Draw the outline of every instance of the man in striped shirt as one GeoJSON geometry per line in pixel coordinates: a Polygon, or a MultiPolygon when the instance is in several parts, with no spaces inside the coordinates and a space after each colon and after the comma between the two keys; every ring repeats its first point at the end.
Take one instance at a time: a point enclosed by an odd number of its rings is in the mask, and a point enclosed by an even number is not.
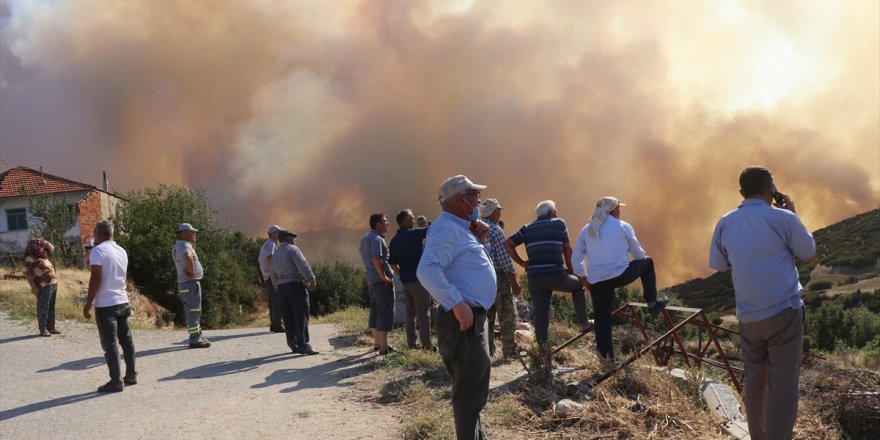
{"type": "Polygon", "coordinates": [[[282,229],[279,233],[280,244],[272,259],[272,274],[281,302],[281,309],[286,335],[287,343],[292,352],[307,355],[315,355],[319,353],[314,351],[309,343],[308,323],[309,319],[309,300],[308,289],[316,288],[316,278],[300,249],[294,244],[297,234],[293,231],[282,229]]]}
{"type": "Polygon", "coordinates": [[[497,199],[492,198],[484,201],[480,208],[481,215],[490,228],[489,235],[489,255],[496,273],[497,283],[496,299],[492,307],[487,312],[489,335],[489,348],[490,356],[494,355],[495,350],[494,341],[494,326],[496,315],[498,315],[501,333],[503,357],[508,358],[515,356],[517,348],[514,336],[516,328],[516,311],[514,305],[513,297],[521,295],[521,290],[511,258],[504,249],[504,234],[499,224],[502,207],[497,199]]]}
{"type": "Polygon", "coordinates": [[[551,300],[553,291],[571,292],[576,318],[582,332],[591,331],[592,325],[588,319],[585,290],[580,281],[572,275],[571,249],[566,223],[558,216],[555,202],[547,200],[538,204],[536,208],[537,220],[524,226],[504,242],[504,247],[513,260],[527,271],[529,291],[533,307],[535,331],[537,342],[544,345],[548,339],[548,334],[551,300]],[[515,248],[524,243],[529,260],[522,259],[515,248]]]}

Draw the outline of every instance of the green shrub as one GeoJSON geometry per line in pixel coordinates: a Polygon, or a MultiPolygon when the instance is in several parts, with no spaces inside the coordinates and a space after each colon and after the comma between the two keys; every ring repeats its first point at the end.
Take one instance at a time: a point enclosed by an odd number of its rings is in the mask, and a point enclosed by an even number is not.
{"type": "Polygon", "coordinates": [[[317,287],[310,292],[310,309],[312,315],[319,316],[329,314],[352,306],[365,307],[369,306],[369,298],[364,269],[342,262],[337,262],[330,264],[317,264],[313,268],[317,281],[317,287]]]}
{"type": "Polygon", "coordinates": [[[830,289],[833,285],[831,281],[823,280],[821,281],[816,281],[811,284],[810,283],[809,290],[812,291],[818,291],[830,289]]]}
{"type": "Polygon", "coordinates": [[[261,279],[256,261],[259,251],[259,244],[241,233],[218,225],[215,218],[215,212],[203,191],[193,191],[187,188],[162,184],[157,187],[133,191],[127,194],[119,216],[113,219],[116,226],[116,241],[127,251],[129,258],[128,274],[148,297],[175,314],[179,323],[183,321],[182,304],[175,294],[177,283],[175,266],[170,251],[176,240],[176,228],[179,223],[187,222],[199,229],[196,247],[205,275],[201,282],[203,294],[201,324],[208,329],[244,323],[245,313],[253,310],[255,303],[261,294],[261,279]]]}

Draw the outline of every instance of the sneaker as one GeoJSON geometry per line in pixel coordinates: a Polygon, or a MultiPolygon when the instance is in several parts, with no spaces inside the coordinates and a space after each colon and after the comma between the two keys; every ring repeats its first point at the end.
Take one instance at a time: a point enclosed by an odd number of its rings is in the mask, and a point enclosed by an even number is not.
{"type": "Polygon", "coordinates": [[[61,332],[56,329],[52,328],[53,329],[47,329],[48,332],[54,335],[61,334],[61,332]]]}
{"type": "Polygon", "coordinates": [[[39,333],[39,336],[44,337],[50,337],[53,335],[47,330],[43,330],[43,331],[39,333]]]}
{"type": "Polygon", "coordinates": [[[97,392],[102,393],[107,393],[122,392],[124,388],[123,383],[115,383],[110,381],[105,384],[97,388],[97,392]]]}
{"type": "Polygon", "coordinates": [[[194,342],[190,342],[189,347],[190,348],[207,348],[211,346],[210,342],[204,339],[201,339],[194,342]]]}
{"type": "Polygon", "coordinates": [[[651,315],[656,316],[667,306],[669,301],[668,297],[664,296],[665,297],[658,298],[655,302],[654,306],[648,307],[648,310],[651,315]]]}
{"type": "Polygon", "coordinates": [[[594,321],[592,320],[588,320],[588,322],[581,328],[580,333],[583,334],[587,333],[593,330],[594,330],[594,321]]]}

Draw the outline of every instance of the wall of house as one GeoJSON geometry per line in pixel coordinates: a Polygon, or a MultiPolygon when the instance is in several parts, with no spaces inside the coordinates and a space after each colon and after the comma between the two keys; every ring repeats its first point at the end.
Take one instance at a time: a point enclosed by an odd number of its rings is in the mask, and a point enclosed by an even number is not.
{"type": "Polygon", "coordinates": [[[84,198],[77,206],[80,236],[80,243],[85,245],[93,243],[93,230],[96,223],[101,220],[108,220],[117,215],[117,211],[121,200],[117,197],[103,192],[95,191],[84,198]]]}
{"type": "MultiPolygon", "coordinates": [[[[22,252],[31,236],[28,230],[9,231],[6,214],[7,209],[14,209],[27,207],[27,200],[23,197],[9,197],[0,199],[0,254],[13,253],[22,252]]],[[[75,204],[88,196],[101,193],[97,191],[80,191],[56,195],[63,199],[66,203],[75,204]]],[[[65,236],[75,242],[81,240],[80,236],[81,226],[80,216],[77,209],[77,213],[72,226],[65,234],[65,236]]],[[[28,215],[29,222],[33,220],[29,210],[28,215]]],[[[92,223],[92,227],[87,230],[91,231],[95,223],[92,223]]],[[[100,208],[100,201],[96,205],[100,208]]]]}

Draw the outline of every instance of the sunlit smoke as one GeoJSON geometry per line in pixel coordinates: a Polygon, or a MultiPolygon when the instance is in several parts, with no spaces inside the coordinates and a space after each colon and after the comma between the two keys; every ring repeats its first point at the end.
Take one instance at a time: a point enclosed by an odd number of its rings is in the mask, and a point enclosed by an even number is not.
{"type": "Polygon", "coordinates": [[[489,186],[482,196],[500,198],[508,234],[532,219],[537,201],[554,199],[573,236],[584,226],[598,197],[611,194],[628,203],[622,218],[632,223],[645,249],[657,260],[660,283],[665,285],[705,274],[709,238],[716,219],[738,205],[737,173],[747,165],[762,164],[772,170],[780,189],[791,194],[807,227],[813,230],[880,205],[880,5],[874,1],[814,4],[800,1],[756,2],[747,0],[623,2],[415,1],[403,0],[379,2],[192,1],[0,0],[0,153],[6,164],[31,166],[84,182],[95,182],[105,169],[119,191],[165,182],[205,188],[224,218],[251,235],[261,235],[267,224],[278,223],[298,230],[309,255],[322,259],[349,258],[357,242],[345,229],[365,230],[369,213],[409,208],[432,219],[438,212],[436,188],[446,177],[461,173],[489,186]]]}

